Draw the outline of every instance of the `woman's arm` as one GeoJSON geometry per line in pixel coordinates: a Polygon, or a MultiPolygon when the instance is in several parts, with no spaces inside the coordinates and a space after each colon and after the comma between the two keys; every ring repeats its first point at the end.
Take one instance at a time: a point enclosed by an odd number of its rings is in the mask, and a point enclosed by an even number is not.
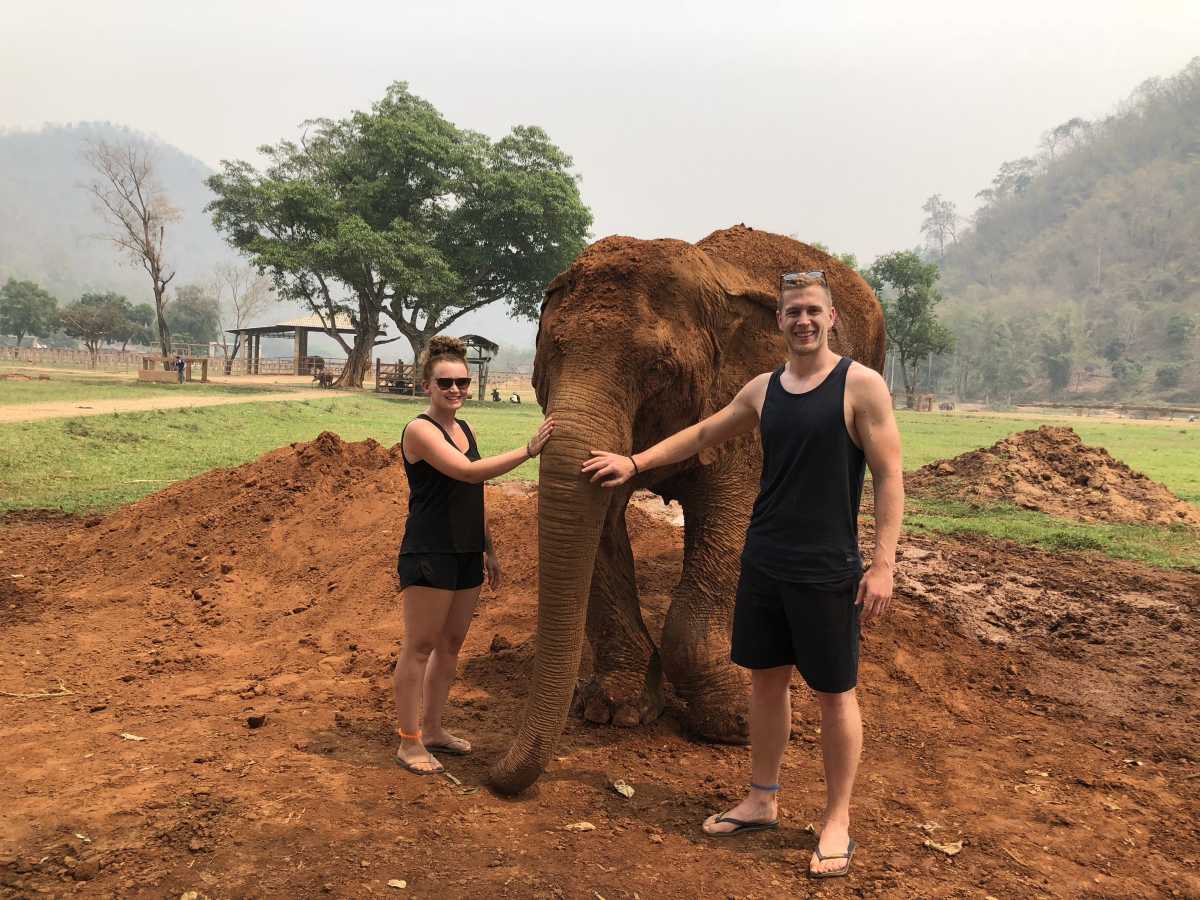
{"type": "Polygon", "coordinates": [[[554,430],[554,420],[549,418],[543,421],[535,435],[523,447],[501,454],[474,461],[467,459],[463,453],[446,441],[442,431],[431,422],[421,419],[413,420],[406,429],[404,439],[404,451],[411,460],[423,460],[445,475],[456,480],[477,484],[506,473],[539,454],[554,430]]]}

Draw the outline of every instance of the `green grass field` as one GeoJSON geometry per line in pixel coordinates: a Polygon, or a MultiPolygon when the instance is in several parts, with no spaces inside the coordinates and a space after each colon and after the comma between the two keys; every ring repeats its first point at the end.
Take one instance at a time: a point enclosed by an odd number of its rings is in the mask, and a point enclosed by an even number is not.
{"type": "MultiPolygon", "coordinates": [[[[0,428],[0,511],[27,508],[56,508],[71,512],[102,510],[130,502],[173,482],[214,468],[237,465],[291,442],[309,440],[327,429],[350,441],[373,437],[387,447],[398,442],[404,424],[425,405],[412,400],[367,395],[164,410],[7,424],[0,428]]],[[[535,430],[541,415],[535,406],[504,406],[466,411],[463,417],[478,427],[481,452],[487,455],[522,445],[535,430]]],[[[528,462],[507,477],[536,478],[536,466],[528,462]]]]}
{"type": "MultiPolygon", "coordinates": [[[[348,440],[375,439],[389,447],[398,441],[404,424],[425,405],[421,401],[370,394],[331,395],[273,403],[250,403],[7,424],[0,428],[0,511],[49,507],[75,513],[106,510],[137,499],[176,481],[214,468],[239,465],[269,450],[331,430],[348,440]]],[[[1165,566],[1200,566],[1200,541],[1191,530],[1079,524],[1003,505],[982,507],[911,500],[906,527],[942,532],[974,532],[1054,549],[1090,550],[1165,566]]],[[[1105,446],[1113,455],[1163,483],[1185,499],[1200,504],[1200,425],[1102,422],[1064,418],[1089,443],[1105,446]]],[[[992,443],[1007,435],[1046,421],[901,412],[899,419],[904,440],[906,469],[992,443]]],[[[534,405],[484,404],[467,408],[463,415],[477,430],[482,451],[486,456],[521,445],[535,430],[541,414],[534,405]]],[[[521,466],[506,478],[535,479],[536,463],[521,466]]],[[[83,383],[84,391],[105,386],[83,383]]],[[[60,399],[81,399],[78,393],[60,399]]]]}
{"type": "Polygon", "coordinates": [[[241,385],[192,383],[184,385],[147,382],[126,379],[78,376],[70,377],[52,375],[49,380],[18,381],[14,380],[0,380],[0,405],[19,405],[76,401],[119,400],[158,397],[241,395],[302,389],[279,385],[241,385]]]}

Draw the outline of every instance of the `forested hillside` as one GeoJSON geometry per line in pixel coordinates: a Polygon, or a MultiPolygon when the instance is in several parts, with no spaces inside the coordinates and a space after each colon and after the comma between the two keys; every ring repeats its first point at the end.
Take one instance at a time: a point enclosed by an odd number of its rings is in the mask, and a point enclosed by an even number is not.
{"type": "Polygon", "coordinates": [[[940,315],[958,339],[952,359],[943,360],[941,387],[970,399],[1085,398],[1200,403],[1200,63],[1198,57],[1176,76],[1144,82],[1111,116],[1096,122],[1075,118],[1047,131],[1035,155],[1004,163],[990,186],[978,194],[981,204],[970,227],[945,246],[941,287],[946,297],[940,315]]]}
{"type": "Polygon", "coordinates": [[[107,241],[95,239],[106,230],[83,186],[93,177],[84,160],[86,141],[100,138],[115,144],[139,136],[155,147],[156,169],[170,203],[181,211],[182,219],[168,228],[166,258],[178,273],[171,287],[210,277],[215,263],[237,258],[214,230],[204,207],[213,197],[203,181],[213,173],[204,164],[171,146],[106,122],[63,126],[49,126],[37,132],[0,132],[0,284],[10,277],[38,282],[64,305],[86,291],[117,291],[136,303],[153,301],[148,277],[140,267],[130,266],[107,241]]]}

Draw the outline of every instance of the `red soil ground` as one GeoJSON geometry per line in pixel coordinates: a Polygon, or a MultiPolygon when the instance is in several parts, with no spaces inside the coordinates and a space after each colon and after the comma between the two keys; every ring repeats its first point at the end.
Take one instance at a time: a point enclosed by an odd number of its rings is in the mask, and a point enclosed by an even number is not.
{"type": "Polygon", "coordinates": [[[1200,526],[1200,511],[1173,494],[1169,489],[1112,457],[1105,449],[1086,445],[1071,428],[1043,426],[1008,437],[987,448],[970,451],[952,459],[933,462],[910,474],[906,480],[910,492],[923,496],[972,500],[1006,500],[1024,508],[1089,522],[1119,522],[1139,524],[1200,526]]]}
{"type": "MultiPolygon", "coordinates": [[[[702,836],[698,823],[740,796],[749,776],[746,750],[693,743],[682,731],[676,703],[654,726],[624,731],[570,720],[555,763],[533,792],[515,799],[498,798],[483,785],[487,767],[505,748],[526,693],[536,612],[536,500],[533,487],[488,487],[488,502],[508,581],[502,591],[486,594],[463,654],[450,725],[476,743],[476,756],[446,760],[458,781],[414,778],[394,765],[388,674],[402,633],[393,568],[407,497],[398,455],[371,442],[347,445],[329,434],[244,466],[184,482],[102,519],[8,517],[0,526],[0,887],[7,896],[250,897],[774,898],[786,896],[987,897],[1200,897],[1197,740],[1200,721],[1200,575],[975,540],[904,538],[895,614],[865,637],[861,694],[868,736],[856,801],[858,851],[850,879],[810,884],[802,877],[813,839],[803,828],[820,813],[821,780],[814,708],[802,687],[795,688],[795,735],[784,767],[780,831],[719,841],[702,836]],[[965,845],[953,858],[924,845],[926,840],[965,845]],[[607,786],[617,776],[636,788],[628,800],[607,786]],[[71,694],[40,699],[10,695],[54,692],[61,683],[71,694]],[[579,834],[563,827],[582,820],[596,828],[579,834]]],[[[648,622],[656,634],[682,563],[680,530],[634,507],[629,523],[648,622]]]]}

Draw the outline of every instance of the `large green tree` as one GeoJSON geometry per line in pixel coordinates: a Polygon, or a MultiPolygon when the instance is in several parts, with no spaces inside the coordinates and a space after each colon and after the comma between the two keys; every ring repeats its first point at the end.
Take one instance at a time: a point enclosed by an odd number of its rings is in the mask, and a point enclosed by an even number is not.
{"type": "Polygon", "coordinates": [[[123,352],[131,341],[140,344],[151,344],[155,339],[155,333],[152,326],[156,316],[154,307],[145,303],[135,306],[122,294],[111,292],[85,292],[79,299],[79,304],[86,307],[106,307],[105,318],[107,332],[104,338],[104,343],[112,344],[120,343],[123,352]]]}
{"type": "Polygon", "coordinates": [[[372,347],[398,338],[382,338],[385,320],[391,320],[417,356],[433,335],[450,327],[460,317],[497,301],[505,301],[514,315],[536,318],[545,283],[571,262],[584,245],[592,216],[580,197],[570,158],[538,127],[518,126],[498,142],[450,123],[428,102],[410,93],[405,83],[395,83],[370,111],[356,111],[344,119],[310,121],[304,140],[262,147],[270,163],[261,173],[247,162],[222,162],[222,171],[207,182],[218,198],[208,207],[219,230],[262,271],[272,276],[278,297],[301,302],[331,326],[335,314],[354,323],[354,346],[331,330],[348,357],[338,384],[359,386],[369,368],[372,347]]]}
{"type": "Polygon", "coordinates": [[[119,295],[90,293],[82,295],[79,299],[63,308],[60,313],[61,326],[67,335],[81,340],[90,353],[92,369],[96,367],[96,357],[101,344],[112,341],[126,326],[127,322],[122,304],[125,299],[119,295]]]}
{"type": "Polygon", "coordinates": [[[186,284],[175,289],[175,297],[167,308],[166,319],[176,342],[193,343],[207,343],[219,340],[220,318],[219,302],[215,293],[209,286],[202,284],[186,284]]]}
{"type": "Polygon", "coordinates": [[[915,406],[915,395],[918,365],[931,354],[941,354],[953,348],[953,336],[936,318],[934,309],[942,298],[936,286],[939,275],[938,264],[925,262],[914,251],[900,251],[878,258],[867,271],[865,277],[875,291],[883,306],[889,344],[898,355],[905,387],[907,407],[915,406]]]}
{"type": "Polygon", "coordinates": [[[57,302],[54,297],[34,282],[9,278],[0,291],[0,334],[14,335],[19,348],[24,336],[46,337],[55,330],[57,323],[57,302]]]}

